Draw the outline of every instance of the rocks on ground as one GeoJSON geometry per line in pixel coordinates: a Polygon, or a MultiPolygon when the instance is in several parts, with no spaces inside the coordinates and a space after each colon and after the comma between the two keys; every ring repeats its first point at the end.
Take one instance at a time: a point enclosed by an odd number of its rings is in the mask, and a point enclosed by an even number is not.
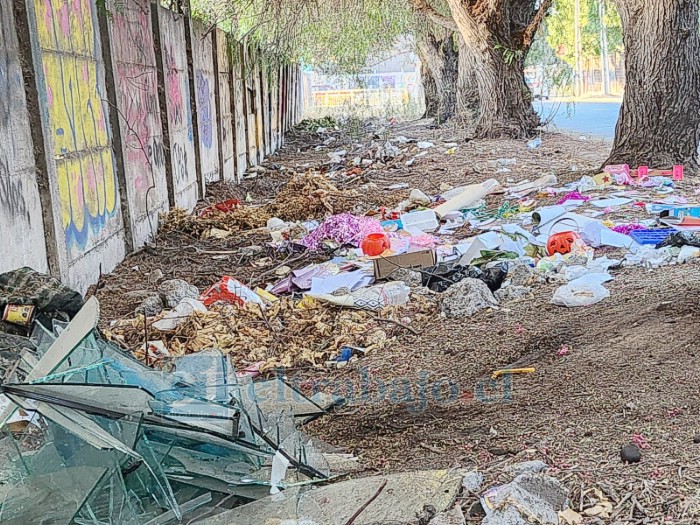
{"type": "Polygon", "coordinates": [[[503,287],[494,292],[494,297],[499,303],[519,300],[532,297],[532,293],[529,287],[511,284],[511,285],[503,287]]]}
{"type": "Polygon", "coordinates": [[[486,308],[498,306],[498,302],[485,283],[478,279],[466,278],[452,286],[443,294],[442,303],[442,312],[446,317],[453,318],[469,317],[486,308]]]}
{"type": "Polygon", "coordinates": [[[180,279],[174,279],[162,282],[158,288],[159,293],[163,296],[164,302],[167,307],[172,308],[176,307],[184,298],[188,298],[197,299],[199,296],[199,290],[185,281],[180,279]]]}

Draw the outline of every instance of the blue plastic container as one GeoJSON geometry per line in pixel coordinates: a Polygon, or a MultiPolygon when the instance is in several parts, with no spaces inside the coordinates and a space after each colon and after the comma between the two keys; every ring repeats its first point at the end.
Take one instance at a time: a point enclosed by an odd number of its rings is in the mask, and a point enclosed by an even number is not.
{"type": "Polygon", "coordinates": [[[637,243],[645,245],[655,245],[664,240],[669,235],[678,231],[670,227],[664,229],[648,230],[634,230],[630,232],[630,235],[637,243]]]}

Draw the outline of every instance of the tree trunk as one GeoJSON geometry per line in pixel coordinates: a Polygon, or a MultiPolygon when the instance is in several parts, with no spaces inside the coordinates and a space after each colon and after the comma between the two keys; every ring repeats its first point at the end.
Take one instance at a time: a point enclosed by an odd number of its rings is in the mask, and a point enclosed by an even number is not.
{"type": "Polygon", "coordinates": [[[427,65],[427,62],[421,59],[420,72],[420,76],[423,89],[425,104],[425,110],[421,118],[437,118],[439,114],[441,104],[438,97],[439,93],[436,81],[430,69],[427,65]]]}
{"type": "Polygon", "coordinates": [[[454,46],[452,32],[438,28],[435,28],[427,34],[417,37],[417,48],[419,57],[421,61],[421,73],[425,97],[426,109],[423,118],[434,118],[437,124],[447,121],[455,115],[457,104],[457,94],[456,89],[458,73],[457,66],[457,53],[454,46]]]}
{"type": "Polygon", "coordinates": [[[625,69],[626,85],[611,154],[606,164],[626,163],[633,166],[646,165],[656,168],[667,168],[675,164],[683,164],[692,171],[698,168],[698,144],[700,140],[700,40],[698,25],[698,2],[687,0],[614,0],[621,18],[625,51],[625,69]]]}
{"type": "Polygon", "coordinates": [[[473,66],[473,62],[470,58],[469,51],[467,45],[462,36],[458,32],[458,70],[457,91],[458,95],[457,102],[457,110],[460,115],[467,116],[474,120],[478,114],[479,106],[479,96],[476,87],[476,78],[473,66]]]}
{"type": "MultiPolygon", "coordinates": [[[[501,16],[494,16],[491,20],[483,21],[468,11],[477,7],[462,0],[448,0],[454,21],[461,36],[464,40],[465,64],[471,63],[478,95],[479,106],[475,133],[478,138],[523,137],[530,136],[540,121],[532,106],[532,95],[524,80],[524,60],[531,42],[529,38],[523,39],[521,33],[512,34],[511,21],[501,16]],[[502,46],[499,41],[507,43],[502,46]]],[[[532,14],[529,14],[528,23],[532,21],[532,14]]]]}

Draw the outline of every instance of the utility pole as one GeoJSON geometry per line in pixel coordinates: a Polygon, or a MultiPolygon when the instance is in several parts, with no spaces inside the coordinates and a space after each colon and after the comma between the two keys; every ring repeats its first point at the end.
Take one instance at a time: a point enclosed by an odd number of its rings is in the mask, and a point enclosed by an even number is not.
{"type": "Polygon", "coordinates": [[[607,29],[605,23],[605,0],[598,0],[598,10],[600,29],[600,49],[601,69],[603,93],[605,95],[610,95],[610,82],[609,59],[609,55],[607,33],[607,29]]]}
{"type": "Polygon", "coordinates": [[[576,65],[575,70],[575,94],[578,98],[583,94],[582,61],[582,51],[580,21],[580,0],[575,0],[574,8],[575,54],[575,61],[576,65]]]}

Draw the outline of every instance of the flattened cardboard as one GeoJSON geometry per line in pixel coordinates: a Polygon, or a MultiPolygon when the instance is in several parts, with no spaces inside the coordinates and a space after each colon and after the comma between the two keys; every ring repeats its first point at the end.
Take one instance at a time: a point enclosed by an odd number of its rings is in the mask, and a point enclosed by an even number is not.
{"type": "Polygon", "coordinates": [[[387,277],[395,270],[401,268],[415,269],[416,268],[428,268],[436,265],[437,261],[437,257],[435,251],[428,249],[419,251],[374,259],[374,274],[376,279],[382,279],[387,277]]]}

